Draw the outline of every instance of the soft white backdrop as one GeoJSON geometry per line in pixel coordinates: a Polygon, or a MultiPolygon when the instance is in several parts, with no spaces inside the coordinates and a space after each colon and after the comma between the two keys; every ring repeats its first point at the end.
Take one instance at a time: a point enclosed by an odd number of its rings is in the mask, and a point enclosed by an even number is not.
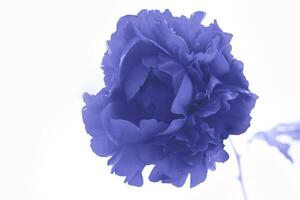
{"type": "MultiPolygon", "coordinates": [[[[197,187],[189,190],[188,185],[179,189],[169,185],[148,183],[147,178],[144,187],[140,188],[131,187],[123,183],[121,178],[110,174],[110,168],[106,166],[106,159],[98,157],[89,148],[89,137],[85,132],[81,117],[82,100],[81,96],[84,91],[95,93],[103,86],[103,75],[99,68],[105,48],[105,42],[115,30],[117,19],[126,14],[135,14],[141,9],[170,9],[174,15],[189,15],[195,11],[201,10],[208,13],[203,23],[208,24],[215,18],[223,30],[235,34],[232,42],[234,56],[245,63],[245,73],[251,85],[251,89],[260,96],[253,114],[252,126],[245,135],[232,138],[241,152],[246,140],[258,130],[267,130],[279,122],[300,121],[299,61],[300,31],[300,7],[297,0],[189,0],[126,0],[81,0],[26,0],[0,0],[0,157],[0,199],[12,200],[22,199],[26,200],[105,199],[169,199],[242,200],[241,192],[236,178],[237,170],[234,157],[224,164],[218,164],[216,172],[210,172],[206,181],[197,187]]],[[[247,190],[250,200],[282,199],[299,200],[300,170],[300,143],[294,143],[290,153],[296,159],[293,166],[272,148],[261,142],[256,142],[246,152],[242,162],[247,190]]],[[[232,152],[229,145],[225,148],[232,152]]]]}

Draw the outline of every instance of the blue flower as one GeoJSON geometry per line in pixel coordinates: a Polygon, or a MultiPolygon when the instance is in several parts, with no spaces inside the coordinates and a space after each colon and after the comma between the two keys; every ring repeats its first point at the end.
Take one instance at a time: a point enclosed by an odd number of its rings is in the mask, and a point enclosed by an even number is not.
{"type": "Polygon", "coordinates": [[[123,16],[118,22],[116,31],[112,35],[102,62],[104,74],[105,87],[96,95],[84,94],[85,105],[82,111],[83,119],[87,132],[92,136],[91,147],[94,152],[100,156],[110,157],[107,164],[112,165],[112,172],[120,176],[125,176],[125,182],[131,185],[139,186],[143,184],[142,170],[147,165],[155,165],[148,179],[154,182],[170,183],[178,187],[183,185],[190,173],[190,187],[197,185],[206,179],[208,169],[215,170],[215,162],[225,162],[229,157],[224,148],[223,142],[230,134],[235,135],[245,132],[250,124],[250,112],[254,106],[257,96],[249,91],[248,83],[243,74],[243,63],[233,58],[230,43],[232,35],[222,31],[215,22],[207,26],[200,24],[206,13],[197,11],[189,18],[183,16],[174,18],[169,10],[162,12],[155,10],[142,10],[136,15],[123,16]]]}

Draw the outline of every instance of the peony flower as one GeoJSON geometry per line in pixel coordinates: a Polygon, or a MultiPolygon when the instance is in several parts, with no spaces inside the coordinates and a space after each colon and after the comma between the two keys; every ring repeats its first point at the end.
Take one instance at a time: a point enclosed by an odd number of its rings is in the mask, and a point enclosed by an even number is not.
{"type": "Polygon", "coordinates": [[[105,87],[96,95],[84,94],[85,105],[82,112],[86,130],[92,137],[91,142],[91,148],[98,156],[109,157],[108,164],[112,166],[112,172],[120,176],[125,176],[125,183],[140,187],[143,183],[142,171],[146,165],[154,165],[148,180],[156,182],[170,183],[178,187],[184,184],[188,175],[190,175],[190,186],[194,187],[206,179],[208,169],[215,170],[215,162],[225,162],[229,157],[224,148],[223,141],[230,135],[237,135],[246,131],[250,124],[250,112],[254,106],[257,96],[249,91],[248,83],[243,74],[243,63],[233,58],[230,43],[232,35],[222,31],[215,21],[207,27],[200,23],[205,16],[205,12],[196,12],[189,18],[183,16],[174,18],[169,10],[162,12],[155,10],[142,10],[136,15],[128,15],[121,18],[118,22],[116,31],[112,35],[102,62],[104,74],[105,87]]]}

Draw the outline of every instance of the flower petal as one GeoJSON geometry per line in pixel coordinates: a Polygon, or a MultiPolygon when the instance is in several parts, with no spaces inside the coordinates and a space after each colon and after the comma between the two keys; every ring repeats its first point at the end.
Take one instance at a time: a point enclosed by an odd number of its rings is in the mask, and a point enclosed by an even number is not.
{"type": "Polygon", "coordinates": [[[148,42],[148,43],[138,38],[133,38],[123,51],[122,54],[119,65],[118,64],[119,69],[118,74],[118,79],[114,81],[116,82],[114,87],[119,87],[119,85],[123,83],[124,79],[133,72],[136,70],[132,68],[137,68],[138,72],[142,72],[141,71],[145,73],[144,71],[149,70],[149,69],[142,65],[143,63],[142,57],[150,57],[157,53],[159,50],[156,46],[148,42]],[[142,69],[139,67],[145,67],[145,69],[142,69]]]}
{"type": "Polygon", "coordinates": [[[116,152],[116,150],[119,148],[104,134],[100,135],[102,136],[97,136],[92,138],[91,141],[91,147],[92,149],[97,155],[102,156],[107,156],[111,155],[116,152]]]}
{"type": "Polygon", "coordinates": [[[167,129],[159,133],[158,135],[165,135],[173,133],[180,129],[184,124],[186,120],[186,118],[178,118],[180,119],[176,119],[171,122],[167,129]]]}
{"type": "Polygon", "coordinates": [[[132,68],[129,72],[124,82],[124,90],[127,100],[131,100],[135,95],[138,91],[140,87],[144,84],[148,75],[149,71],[144,65],[139,65],[132,67],[132,68]]]}
{"type": "Polygon", "coordinates": [[[205,180],[207,176],[207,169],[201,164],[199,165],[198,165],[192,168],[191,172],[190,173],[190,186],[191,188],[199,184],[205,180]]]}
{"type": "Polygon", "coordinates": [[[143,161],[145,164],[150,165],[148,164],[153,164],[158,161],[162,159],[165,155],[165,154],[163,151],[163,147],[157,145],[149,144],[144,144],[138,147],[138,155],[141,161],[143,161]]]}
{"type": "Polygon", "coordinates": [[[204,104],[200,107],[199,108],[196,112],[197,116],[203,117],[207,117],[212,115],[216,113],[220,110],[221,106],[220,100],[218,99],[217,99],[213,101],[210,101],[204,104]]]}
{"type": "Polygon", "coordinates": [[[145,119],[140,121],[140,131],[142,135],[143,133],[143,138],[145,139],[150,137],[154,137],[156,134],[166,129],[168,126],[167,124],[163,122],[159,122],[155,119],[145,119]]]}
{"type": "Polygon", "coordinates": [[[159,168],[160,167],[155,166],[154,167],[151,172],[149,176],[149,180],[153,182],[157,182],[167,177],[159,168]]]}
{"type": "Polygon", "coordinates": [[[193,93],[193,88],[192,83],[188,75],[184,75],[181,85],[175,98],[172,105],[171,110],[173,113],[180,114],[185,114],[188,106],[191,100],[193,93]]]}
{"type": "Polygon", "coordinates": [[[139,140],[139,137],[141,137],[139,128],[137,126],[130,122],[126,120],[122,119],[111,119],[111,134],[113,134],[114,138],[117,138],[120,143],[122,143],[135,142],[139,140]]]}
{"type": "Polygon", "coordinates": [[[222,162],[222,163],[228,160],[229,158],[229,154],[223,149],[221,149],[221,150],[216,153],[217,154],[212,155],[212,159],[216,162],[222,162]]]}
{"type": "Polygon", "coordinates": [[[125,182],[127,182],[132,185],[139,186],[141,186],[143,182],[142,178],[140,174],[143,169],[145,165],[142,161],[140,161],[137,155],[137,152],[135,148],[126,148],[128,149],[123,149],[122,154],[119,160],[114,165],[112,169],[112,173],[115,173],[120,176],[126,176],[125,182]]]}
{"type": "Polygon", "coordinates": [[[128,182],[129,185],[137,186],[139,187],[143,185],[143,178],[141,172],[137,172],[134,176],[130,177],[131,178],[126,177],[125,182],[128,182]]]}
{"type": "Polygon", "coordinates": [[[158,122],[157,120],[153,119],[145,119],[140,121],[140,127],[138,127],[134,124],[126,120],[122,119],[112,119],[110,120],[111,124],[110,123],[111,130],[111,135],[112,133],[114,138],[116,138],[119,142],[124,144],[137,142],[144,141],[156,135],[167,128],[167,124],[163,122],[158,122]]]}
{"type": "Polygon", "coordinates": [[[211,73],[218,77],[223,75],[229,72],[230,68],[230,66],[223,54],[219,51],[216,55],[214,59],[208,65],[210,68],[211,73]]]}
{"type": "Polygon", "coordinates": [[[231,134],[240,134],[246,131],[250,124],[251,119],[250,112],[254,106],[257,98],[257,96],[251,93],[250,95],[241,94],[234,100],[229,102],[230,106],[230,111],[219,116],[223,118],[224,127],[227,132],[231,134]]]}
{"type": "Polygon", "coordinates": [[[82,112],[82,116],[85,126],[86,132],[92,136],[102,135],[101,134],[103,133],[103,129],[101,121],[101,111],[103,108],[107,103],[107,98],[105,95],[106,91],[107,90],[103,89],[96,95],[90,95],[86,93],[83,95],[85,103],[86,101],[86,106],[83,107],[82,112]]]}
{"type": "Polygon", "coordinates": [[[153,43],[167,54],[186,62],[188,59],[189,50],[188,46],[183,38],[182,38],[169,28],[167,21],[166,16],[161,15],[159,11],[151,11],[143,10],[138,13],[138,21],[134,21],[134,28],[135,32],[142,40],[153,43]],[[159,19],[159,24],[158,22],[159,19]]]}
{"type": "Polygon", "coordinates": [[[172,84],[174,92],[177,93],[178,90],[180,86],[180,84],[183,78],[185,70],[183,66],[177,62],[173,60],[169,59],[164,61],[163,61],[159,63],[158,69],[163,72],[164,72],[170,76],[172,77],[172,84]]]}

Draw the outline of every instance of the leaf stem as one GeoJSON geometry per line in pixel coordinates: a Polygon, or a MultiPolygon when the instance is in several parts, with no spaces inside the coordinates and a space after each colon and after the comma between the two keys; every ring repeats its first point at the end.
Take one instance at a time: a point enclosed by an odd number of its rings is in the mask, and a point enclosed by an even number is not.
{"type": "Polygon", "coordinates": [[[238,178],[237,178],[240,184],[242,191],[242,195],[243,193],[244,200],[248,200],[248,198],[245,188],[242,174],[241,161],[241,156],[237,151],[231,139],[229,137],[229,140],[235,155],[238,167],[239,175],[238,173],[238,178]]]}

